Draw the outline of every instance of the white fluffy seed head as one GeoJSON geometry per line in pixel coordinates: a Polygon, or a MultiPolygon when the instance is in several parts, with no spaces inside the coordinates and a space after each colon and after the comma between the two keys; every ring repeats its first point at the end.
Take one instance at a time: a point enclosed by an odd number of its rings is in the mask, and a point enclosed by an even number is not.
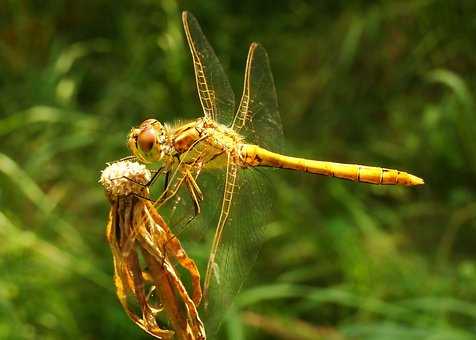
{"type": "Polygon", "coordinates": [[[105,189],[107,194],[111,199],[115,199],[119,197],[126,196],[132,193],[140,195],[148,195],[148,190],[143,185],[147,184],[151,178],[151,173],[144,165],[136,162],[126,161],[120,161],[108,165],[101,173],[99,181],[105,189]]]}

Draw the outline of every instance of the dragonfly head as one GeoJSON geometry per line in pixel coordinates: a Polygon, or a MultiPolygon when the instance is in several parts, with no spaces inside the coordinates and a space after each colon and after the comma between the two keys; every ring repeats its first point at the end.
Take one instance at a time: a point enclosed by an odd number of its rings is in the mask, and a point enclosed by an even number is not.
{"type": "Polygon", "coordinates": [[[132,153],[141,161],[145,163],[148,163],[160,161],[164,155],[162,148],[165,138],[165,130],[163,125],[158,121],[154,119],[146,119],[138,128],[132,128],[128,138],[128,146],[132,153]]]}

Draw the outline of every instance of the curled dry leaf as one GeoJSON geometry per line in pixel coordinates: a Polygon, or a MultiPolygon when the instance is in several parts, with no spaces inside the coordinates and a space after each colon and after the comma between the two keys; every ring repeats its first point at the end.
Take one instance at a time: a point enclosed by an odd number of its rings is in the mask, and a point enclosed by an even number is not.
{"type": "Polygon", "coordinates": [[[206,339],[205,332],[203,324],[198,315],[197,309],[202,297],[199,272],[193,260],[188,257],[179,240],[171,231],[152,203],[148,199],[149,192],[146,185],[152,176],[142,164],[128,161],[121,161],[112,164],[103,170],[100,180],[111,203],[111,207],[107,227],[107,238],[112,250],[115,274],[114,279],[117,295],[123,307],[133,322],[149,334],[160,339],[171,339],[175,333],[178,339],[206,339]],[[174,266],[176,264],[184,268],[191,278],[192,294],[189,294],[174,266]],[[158,316],[162,311],[174,330],[165,329],[158,321],[158,316]]]}

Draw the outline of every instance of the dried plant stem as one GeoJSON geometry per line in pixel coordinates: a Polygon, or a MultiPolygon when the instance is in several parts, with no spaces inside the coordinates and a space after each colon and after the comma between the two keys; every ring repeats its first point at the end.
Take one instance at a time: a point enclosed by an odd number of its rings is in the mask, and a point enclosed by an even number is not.
{"type": "Polygon", "coordinates": [[[190,339],[190,337],[187,333],[187,322],[183,316],[182,307],[179,306],[177,297],[172,285],[169,280],[169,273],[161,267],[166,265],[171,266],[166,259],[163,264],[157,262],[154,256],[153,256],[143,249],[142,248],[143,257],[149,268],[151,276],[155,282],[156,289],[157,289],[164,309],[174,330],[178,339],[190,339]]]}

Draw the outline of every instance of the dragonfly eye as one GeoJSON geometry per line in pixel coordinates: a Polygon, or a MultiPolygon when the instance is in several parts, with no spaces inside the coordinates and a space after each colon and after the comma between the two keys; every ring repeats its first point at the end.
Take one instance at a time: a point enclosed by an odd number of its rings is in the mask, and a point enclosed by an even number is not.
{"type": "Polygon", "coordinates": [[[156,133],[154,129],[152,128],[148,128],[140,132],[140,133],[137,138],[137,145],[139,146],[140,150],[147,153],[147,152],[151,151],[154,146],[156,142],[156,133]]]}

